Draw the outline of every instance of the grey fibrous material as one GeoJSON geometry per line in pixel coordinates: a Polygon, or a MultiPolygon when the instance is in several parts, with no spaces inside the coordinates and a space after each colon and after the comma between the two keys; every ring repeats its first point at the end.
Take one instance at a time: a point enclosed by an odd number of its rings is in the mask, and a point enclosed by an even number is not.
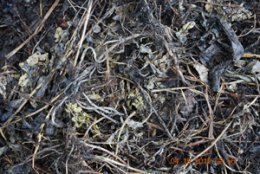
{"type": "Polygon", "coordinates": [[[111,107],[107,107],[103,106],[104,107],[98,106],[91,101],[88,96],[84,93],[83,94],[84,99],[86,99],[86,101],[81,101],[77,100],[77,104],[84,109],[86,109],[86,110],[95,112],[100,115],[106,118],[115,123],[117,123],[118,122],[111,117],[118,115],[116,116],[121,116],[125,114],[121,113],[115,109],[111,107]]]}
{"type": "Polygon", "coordinates": [[[224,31],[224,34],[228,40],[227,43],[223,43],[217,40],[216,40],[205,50],[201,53],[200,60],[203,64],[207,64],[209,67],[209,77],[208,75],[209,84],[212,90],[216,92],[219,91],[220,85],[220,79],[222,75],[231,64],[234,61],[236,61],[240,59],[244,53],[244,49],[233,29],[232,29],[226,21],[218,17],[214,16],[213,17],[217,23],[218,24],[217,29],[218,32],[224,31]]]}

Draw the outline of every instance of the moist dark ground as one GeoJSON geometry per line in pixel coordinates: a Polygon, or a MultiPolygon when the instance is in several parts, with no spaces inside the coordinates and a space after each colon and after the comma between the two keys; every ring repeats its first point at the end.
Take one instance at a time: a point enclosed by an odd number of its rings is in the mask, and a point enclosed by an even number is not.
{"type": "MultiPolygon", "coordinates": [[[[194,68],[194,64],[201,64],[200,57],[202,51],[199,46],[202,37],[206,37],[204,45],[212,45],[215,35],[211,33],[220,32],[219,41],[226,42],[225,36],[214,22],[212,16],[217,16],[226,20],[234,31],[245,49],[245,53],[260,54],[260,1],[222,0],[212,1],[212,11],[205,9],[206,1],[173,0],[155,1],[144,0],[136,1],[95,0],[91,1],[60,1],[46,21],[42,30],[38,33],[15,54],[9,58],[5,56],[32,35],[54,1],[18,0],[5,1],[0,0],[0,134],[0,173],[132,173],[248,173],[259,174],[260,141],[260,102],[259,69],[252,72],[252,67],[260,67],[258,57],[242,58],[237,62],[229,61],[230,65],[220,77],[221,86],[218,92],[211,90],[210,83],[203,82],[198,71],[194,68]],[[196,26],[184,32],[187,41],[182,43],[176,34],[186,23],[195,21],[196,26]],[[31,66],[28,58],[36,53],[43,55],[48,52],[48,56],[31,66]],[[232,20],[233,15],[251,12],[250,17],[232,20]],[[24,74],[30,81],[21,86],[21,78],[24,74]],[[84,20],[88,19],[85,36],[81,35],[84,28],[84,20]],[[87,10],[91,8],[90,19],[86,18],[87,10]],[[56,38],[57,28],[63,32],[56,38]],[[81,37],[84,37],[83,46],[79,46],[81,37]],[[208,29],[202,25],[209,24],[208,29]],[[240,11],[242,7],[248,11],[240,11]],[[74,63],[78,53],[78,60],[74,63]]],[[[203,66],[210,70],[216,64],[203,66]]],[[[228,55],[220,61],[229,59],[228,55]]]]}

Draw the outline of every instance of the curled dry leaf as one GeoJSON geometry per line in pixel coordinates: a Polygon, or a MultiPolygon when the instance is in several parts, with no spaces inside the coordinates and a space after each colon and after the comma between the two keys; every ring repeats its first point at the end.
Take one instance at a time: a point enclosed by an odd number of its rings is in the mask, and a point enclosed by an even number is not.
{"type": "Polygon", "coordinates": [[[80,128],[81,127],[85,124],[86,125],[89,123],[90,119],[90,117],[88,113],[84,112],[82,108],[75,103],[71,103],[67,104],[66,110],[67,112],[72,114],[73,115],[72,120],[74,123],[76,128],[80,128]]]}

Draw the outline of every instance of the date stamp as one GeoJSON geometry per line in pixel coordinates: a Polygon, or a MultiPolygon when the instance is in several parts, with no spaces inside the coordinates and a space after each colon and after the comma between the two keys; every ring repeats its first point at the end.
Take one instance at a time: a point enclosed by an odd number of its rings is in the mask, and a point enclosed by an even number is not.
{"type": "MultiPolygon", "coordinates": [[[[194,163],[197,165],[207,165],[212,164],[223,165],[225,161],[228,164],[234,164],[236,163],[236,159],[234,158],[229,157],[229,158],[224,161],[224,159],[219,157],[214,158],[210,157],[200,157],[196,159],[193,162],[194,163]]],[[[169,158],[169,163],[173,165],[184,164],[188,164],[192,162],[192,161],[192,159],[188,157],[180,158],[176,157],[173,157],[169,158]]]]}

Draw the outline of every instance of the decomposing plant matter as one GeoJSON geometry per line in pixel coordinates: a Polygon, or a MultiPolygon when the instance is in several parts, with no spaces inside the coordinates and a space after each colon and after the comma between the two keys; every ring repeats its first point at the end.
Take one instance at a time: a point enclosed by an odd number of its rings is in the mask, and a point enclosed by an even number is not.
{"type": "Polygon", "coordinates": [[[156,173],[259,173],[260,136],[260,73],[259,50],[260,32],[259,15],[260,7],[258,2],[232,0],[227,2],[222,0],[193,1],[189,0],[151,0],[129,1],[102,0],[54,1],[19,0],[15,1],[0,1],[0,103],[0,173],[156,173]]]}

